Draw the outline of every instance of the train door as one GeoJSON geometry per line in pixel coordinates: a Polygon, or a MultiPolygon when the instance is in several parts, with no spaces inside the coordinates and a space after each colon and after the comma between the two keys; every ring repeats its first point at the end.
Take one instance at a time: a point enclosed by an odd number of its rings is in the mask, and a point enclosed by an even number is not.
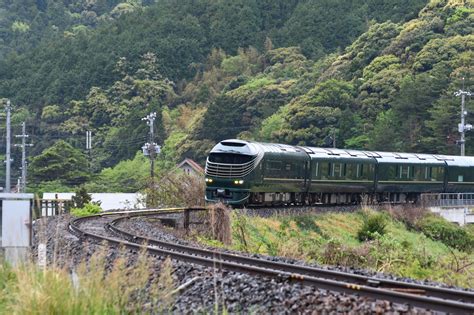
{"type": "Polygon", "coordinates": [[[311,183],[311,176],[312,172],[311,165],[311,160],[307,160],[305,161],[304,172],[304,177],[303,175],[304,181],[304,185],[303,189],[304,193],[308,193],[311,183]]]}

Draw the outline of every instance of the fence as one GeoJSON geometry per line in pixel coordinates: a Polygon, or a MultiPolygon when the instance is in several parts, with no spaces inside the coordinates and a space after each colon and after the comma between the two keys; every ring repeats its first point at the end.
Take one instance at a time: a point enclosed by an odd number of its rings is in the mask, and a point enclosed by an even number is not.
{"type": "Polygon", "coordinates": [[[423,207],[459,207],[474,206],[474,193],[435,193],[431,194],[421,194],[421,200],[423,207]]]}
{"type": "Polygon", "coordinates": [[[72,201],[67,199],[35,199],[34,204],[34,219],[47,216],[53,216],[62,214],[68,212],[72,205],[72,201]]]}

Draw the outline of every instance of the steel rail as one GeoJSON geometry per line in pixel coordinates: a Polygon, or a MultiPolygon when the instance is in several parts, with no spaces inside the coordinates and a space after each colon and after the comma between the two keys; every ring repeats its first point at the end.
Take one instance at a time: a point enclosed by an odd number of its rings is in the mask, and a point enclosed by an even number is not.
{"type": "Polygon", "coordinates": [[[474,292],[432,286],[421,284],[411,283],[387,279],[372,277],[345,272],[314,267],[304,266],[272,261],[234,254],[217,251],[191,246],[162,241],[132,234],[117,227],[118,223],[121,221],[140,216],[140,214],[114,219],[111,223],[107,224],[107,228],[111,231],[134,242],[166,248],[170,250],[185,252],[195,255],[199,255],[210,258],[218,257],[221,260],[232,261],[238,263],[256,266],[276,269],[286,272],[312,276],[341,281],[350,281],[357,284],[380,288],[385,288],[394,291],[426,295],[446,299],[460,300],[470,303],[474,303],[474,292]]]}
{"type": "Polygon", "coordinates": [[[322,289],[352,294],[356,293],[377,299],[381,299],[404,304],[410,304],[414,306],[430,309],[460,314],[470,314],[474,313],[474,304],[448,300],[435,297],[428,297],[382,289],[368,286],[299,274],[255,266],[221,260],[216,257],[210,258],[149,246],[134,243],[119,239],[103,236],[82,230],[79,226],[80,222],[92,219],[96,217],[103,217],[101,215],[72,219],[69,224],[69,228],[72,233],[80,237],[88,237],[100,241],[106,241],[112,244],[138,250],[145,248],[149,253],[161,256],[168,256],[174,259],[184,261],[209,267],[222,268],[231,271],[258,275],[287,280],[313,286],[322,289]]]}

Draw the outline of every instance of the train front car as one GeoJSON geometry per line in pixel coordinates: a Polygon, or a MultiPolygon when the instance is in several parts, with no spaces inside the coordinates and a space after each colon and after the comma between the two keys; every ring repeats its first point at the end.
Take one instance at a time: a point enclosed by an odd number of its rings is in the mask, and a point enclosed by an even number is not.
{"type": "Polygon", "coordinates": [[[250,193],[250,189],[253,182],[261,177],[258,167],[264,155],[264,151],[259,144],[245,141],[232,139],[223,141],[217,144],[211,151],[207,159],[205,172],[206,190],[206,194],[205,198],[207,202],[217,202],[221,201],[230,205],[243,205],[249,203],[250,193]]]}

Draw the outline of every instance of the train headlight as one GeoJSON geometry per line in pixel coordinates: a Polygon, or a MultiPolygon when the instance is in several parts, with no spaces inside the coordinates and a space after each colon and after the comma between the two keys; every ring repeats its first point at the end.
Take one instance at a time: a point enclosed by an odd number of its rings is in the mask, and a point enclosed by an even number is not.
{"type": "Polygon", "coordinates": [[[239,180],[239,184],[243,184],[245,182],[243,180],[239,180]]]}
{"type": "Polygon", "coordinates": [[[205,178],[205,182],[210,183],[214,182],[213,181],[213,179],[207,178],[205,178]]]}
{"type": "Polygon", "coordinates": [[[241,185],[245,182],[242,180],[234,180],[234,184],[239,185],[241,185]]]}

